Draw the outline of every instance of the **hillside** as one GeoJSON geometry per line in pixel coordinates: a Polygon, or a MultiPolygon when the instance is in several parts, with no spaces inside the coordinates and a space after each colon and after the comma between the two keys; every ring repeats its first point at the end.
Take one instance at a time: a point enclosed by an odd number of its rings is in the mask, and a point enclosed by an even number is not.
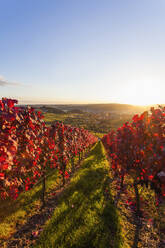
{"type": "MultiPolygon", "coordinates": [[[[87,112],[100,113],[102,112],[122,114],[125,113],[131,114],[140,113],[150,110],[151,107],[158,107],[159,104],[153,105],[142,106],[138,105],[122,104],[116,103],[105,103],[103,104],[43,104],[45,105],[39,104],[32,104],[28,105],[30,106],[36,109],[41,110],[44,112],[61,113],[67,113],[65,112],[74,113],[80,113],[87,112]]],[[[27,105],[18,105],[21,106],[26,107],[27,105]]],[[[165,106],[165,104],[162,104],[162,106],[165,106]]]]}
{"type": "Polygon", "coordinates": [[[67,111],[71,111],[75,109],[80,110],[86,112],[92,112],[96,113],[101,112],[125,112],[133,113],[142,112],[150,108],[151,107],[137,106],[125,104],[109,103],[111,104],[91,104],[69,105],[51,105],[51,107],[52,107],[67,111]]]}

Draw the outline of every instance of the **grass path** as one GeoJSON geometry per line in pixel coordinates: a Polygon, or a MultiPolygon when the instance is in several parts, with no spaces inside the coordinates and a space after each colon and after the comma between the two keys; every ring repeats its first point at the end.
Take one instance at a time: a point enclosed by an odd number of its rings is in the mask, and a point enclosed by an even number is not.
{"type": "Polygon", "coordinates": [[[92,150],[89,155],[84,161],[80,170],[78,170],[68,186],[58,200],[58,204],[50,220],[47,221],[42,232],[39,240],[33,247],[37,248],[41,247],[58,248],[98,248],[117,248],[121,247],[120,225],[117,212],[112,202],[111,194],[110,194],[108,186],[108,162],[105,156],[105,151],[100,141],[92,150]]]}

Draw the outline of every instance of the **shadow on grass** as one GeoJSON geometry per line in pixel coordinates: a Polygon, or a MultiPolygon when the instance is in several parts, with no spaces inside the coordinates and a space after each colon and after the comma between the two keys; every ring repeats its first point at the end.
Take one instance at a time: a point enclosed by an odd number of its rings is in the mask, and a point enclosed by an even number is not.
{"type": "Polygon", "coordinates": [[[112,203],[112,195],[109,193],[108,201],[105,196],[105,190],[108,186],[107,173],[107,169],[104,164],[106,162],[101,143],[99,142],[90,153],[88,158],[84,162],[81,169],[76,174],[68,188],[63,193],[59,199],[57,207],[51,219],[47,224],[44,231],[41,236],[37,246],[35,247],[68,247],[77,248],[86,247],[94,248],[98,247],[109,248],[119,248],[121,244],[120,227],[117,211],[112,203]]]}
{"type": "MultiPolygon", "coordinates": [[[[26,192],[22,192],[19,197],[15,200],[11,199],[8,199],[0,201],[0,220],[2,221],[6,218],[10,216],[11,214],[15,213],[18,209],[22,207],[22,208],[26,208],[29,204],[33,203],[33,201],[40,199],[41,191],[41,183],[39,183],[30,190],[26,192]],[[5,215],[3,214],[3,210],[7,209],[6,210],[5,215]],[[14,204],[14,208],[13,206],[14,204]]],[[[52,173],[52,175],[47,178],[47,181],[55,182],[57,180],[58,176],[57,171],[54,171],[54,173],[52,173]]]]}
{"type": "MultiPolygon", "coordinates": [[[[41,183],[40,183],[30,190],[21,194],[20,195],[15,201],[11,199],[7,199],[3,201],[0,201],[0,239],[3,240],[7,239],[15,229],[16,226],[21,225],[24,223],[27,218],[28,215],[34,214],[36,206],[36,205],[40,204],[41,187],[41,183]]],[[[47,188],[51,188],[57,181],[58,175],[56,170],[52,175],[48,177],[47,184],[47,188]]]]}
{"type": "Polygon", "coordinates": [[[136,228],[135,231],[133,243],[132,248],[137,248],[138,246],[140,234],[140,232],[142,225],[139,219],[135,217],[136,228]]]}

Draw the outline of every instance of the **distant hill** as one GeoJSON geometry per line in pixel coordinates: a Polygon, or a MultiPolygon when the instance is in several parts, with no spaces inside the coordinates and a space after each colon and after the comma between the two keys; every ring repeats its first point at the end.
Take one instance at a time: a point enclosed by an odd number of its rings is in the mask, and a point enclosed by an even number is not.
{"type": "Polygon", "coordinates": [[[53,104],[43,105],[39,104],[31,105],[33,108],[42,110],[44,112],[58,113],[61,114],[68,112],[73,113],[77,113],[90,112],[97,113],[101,112],[118,113],[130,113],[132,114],[137,113],[141,113],[145,111],[150,109],[152,106],[157,107],[158,107],[158,105],[138,106],[127,104],[111,103],[109,104],[57,104],[53,104]]]}
{"type": "Polygon", "coordinates": [[[57,108],[47,106],[44,106],[40,107],[40,109],[41,111],[46,112],[58,114],[62,114],[66,113],[62,110],[57,108]]]}
{"type": "Polygon", "coordinates": [[[83,112],[85,111],[78,109],[72,109],[66,112],[70,113],[81,114],[85,113],[83,112]]]}
{"type": "Polygon", "coordinates": [[[113,103],[111,104],[91,104],[84,106],[87,110],[88,109],[93,112],[141,112],[146,110],[146,107],[140,106],[136,106],[125,104],[119,104],[113,103]]]}
{"type": "Polygon", "coordinates": [[[69,111],[73,111],[74,109],[79,110],[86,112],[92,112],[96,113],[101,112],[128,112],[133,113],[138,112],[136,113],[142,112],[146,110],[150,109],[150,107],[136,106],[125,104],[120,104],[113,103],[109,104],[91,104],[73,105],[54,105],[54,107],[55,107],[62,110],[69,111]]]}
{"type": "MultiPolygon", "coordinates": [[[[29,105],[29,106],[34,108],[35,110],[39,111],[52,113],[57,114],[64,114],[65,113],[62,109],[58,108],[55,108],[55,107],[51,105],[52,106],[48,105],[43,105],[45,106],[41,105],[35,105],[37,104],[33,105],[29,105]]],[[[23,107],[25,107],[24,105],[23,107]]]]}

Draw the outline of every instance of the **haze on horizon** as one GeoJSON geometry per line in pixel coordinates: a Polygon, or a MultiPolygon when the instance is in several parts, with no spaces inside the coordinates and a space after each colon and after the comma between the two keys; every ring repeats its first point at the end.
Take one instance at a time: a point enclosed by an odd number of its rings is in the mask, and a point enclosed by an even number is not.
{"type": "Polygon", "coordinates": [[[165,0],[124,0],[115,1],[113,0],[85,0],[81,1],[73,0],[52,0],[48,1],[44,0],[6,0],[0,2],[0,32],[1,36],[0,43],[1,60],[0,61],[0,98],[5,97],[18,99],[20,103],[66,104],[73,103],[83,104],[84,103],[121,103],[137,105],[165,104],[165,44],[165,20],[164,16],[165,10],[165,0]]]}

